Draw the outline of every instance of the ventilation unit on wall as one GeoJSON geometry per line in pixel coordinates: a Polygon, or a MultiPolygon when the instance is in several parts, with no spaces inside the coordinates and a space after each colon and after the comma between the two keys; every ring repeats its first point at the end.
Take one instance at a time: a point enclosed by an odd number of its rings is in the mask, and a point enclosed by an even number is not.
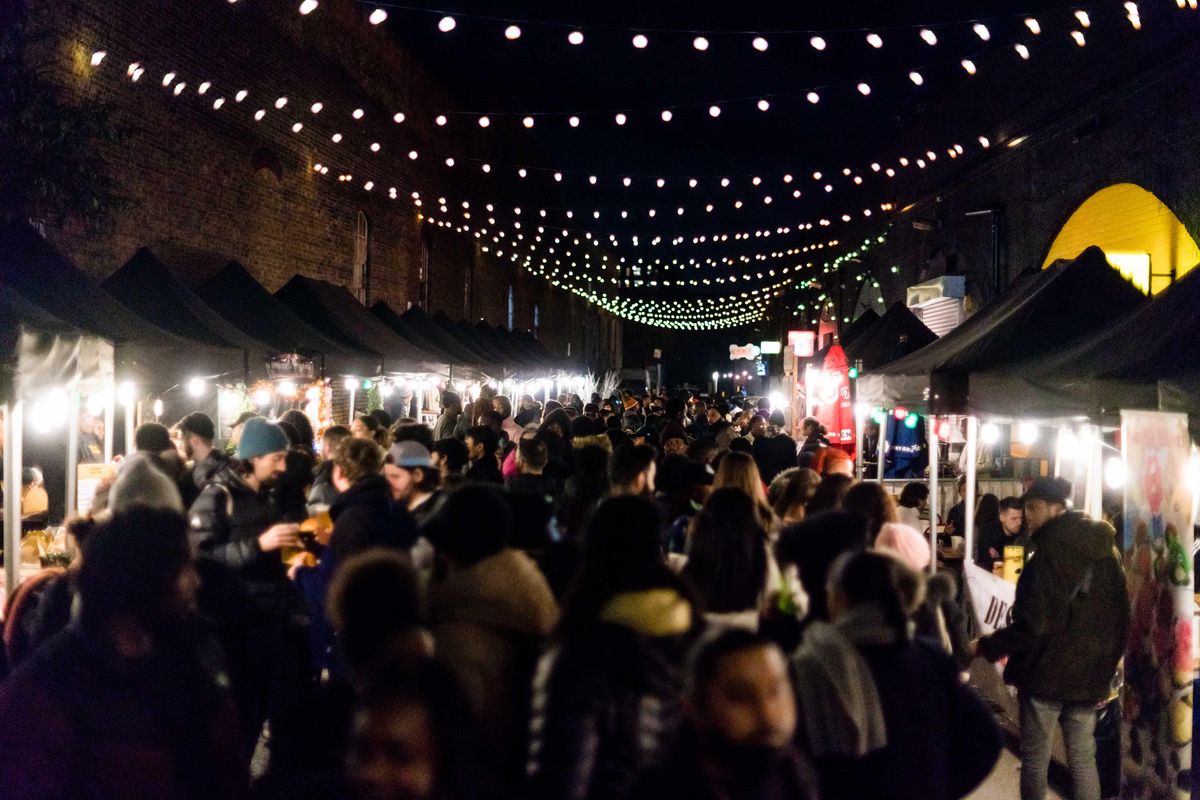
{"type": "Polygon", "coordinates": [[[959,275],[947,275],[907,288],[907,306],[930,330],[940,337],[952,330],[965,320],[966,277],[959,275]]]}

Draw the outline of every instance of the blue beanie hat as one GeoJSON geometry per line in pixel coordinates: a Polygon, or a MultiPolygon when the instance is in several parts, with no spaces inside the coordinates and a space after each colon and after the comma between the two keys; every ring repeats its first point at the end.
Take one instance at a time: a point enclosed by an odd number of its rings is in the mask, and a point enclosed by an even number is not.
{"type": "Polygon", "coordinates": [[[281,427],[260,416],[256,416],[245,421],[242,433],[236,449],[236,457],[243,460],[278,452],[287,451],[290,446],[289,440],[281,427]]]}

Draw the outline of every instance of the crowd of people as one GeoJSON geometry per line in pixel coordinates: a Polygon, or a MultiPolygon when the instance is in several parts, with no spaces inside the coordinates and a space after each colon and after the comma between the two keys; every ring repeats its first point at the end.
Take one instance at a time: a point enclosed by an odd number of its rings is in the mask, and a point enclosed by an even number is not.
{"type": "MultiPolygon", "coordinates": [[[[962,672],[976,652],[995,658],[1020,650],[1022,631],[969,643],[952,578],[928,574],[931,547],[910,512],[928,498],[904,492],[899,507],[881,484],[854,482],[851,458],[824,441],[819,422],[805,419],[799,442],[786,434],[780,412],[677,397],[563,397],[546,402],[496,396],[485,388],[473,404],[448,391],[433,426],[375,411],[316,434],[304,414],[290,410],[274,422],[248,413],[236,420],[226,454],[209,417],[191,413],[172,428],[147,423],[91,513],[68,526],[82,553],[67,570],[48,570],[22,584],[10,603],[4,637],[7,677],[0,686],[0,794],[7,798],[530,798],[540,800],[643,798],[949,799],[963,797],[988,776],[1002,747],[997,724],[962,672]]],[[[1042,719],[1064,709],[1040,705],[1042,719]]]]}

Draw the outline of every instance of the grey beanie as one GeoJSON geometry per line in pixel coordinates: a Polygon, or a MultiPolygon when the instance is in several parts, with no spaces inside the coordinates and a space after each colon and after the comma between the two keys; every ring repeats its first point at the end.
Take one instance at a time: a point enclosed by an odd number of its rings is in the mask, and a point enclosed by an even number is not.
{"type": "Polygon", "coordinates": [[[110,491],[108,507],[114,514],[136,506],[175,511],[182,514],[184,510],[181,495],[176,485],[154,462],[150,456],[144,453],[136,453],[123,461],[119,474],[110,491]]]}
{"type": "Polygon", "coordinates": [[[291,445],[283,429],[279,426],[269,422],[265,417],[257,416],[245,421],[242,432],[236,451],[236,457],[243,460],[278,452],[287,451],[291,445]]]}

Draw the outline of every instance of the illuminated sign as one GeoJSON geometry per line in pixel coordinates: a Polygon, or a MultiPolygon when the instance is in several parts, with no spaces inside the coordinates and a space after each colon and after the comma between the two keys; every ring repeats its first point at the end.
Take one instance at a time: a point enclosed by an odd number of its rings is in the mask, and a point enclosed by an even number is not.
{"type": "Polygon", "coordinates": [[[812,331],[788,331],[788,344],[794,349],[796,357],[801,358],[805,358],[813,356],[815,352],[815,343],[816,333],[812,331]]]}
{"type": "Polygon", "coordinates": [[[757,345],[751,344],[747,344],[742,346],[734,345],[730,345],[729,350],[730,360],[752,360],[758,357],[760,353],[760,349],[757,345]]]}
{"type": "Polygon", "coordinates": [[[779,341],[762,341],[760,344],[760,352],[765,355],[778,354],[782,352],[782,343],[779,341]]]}

